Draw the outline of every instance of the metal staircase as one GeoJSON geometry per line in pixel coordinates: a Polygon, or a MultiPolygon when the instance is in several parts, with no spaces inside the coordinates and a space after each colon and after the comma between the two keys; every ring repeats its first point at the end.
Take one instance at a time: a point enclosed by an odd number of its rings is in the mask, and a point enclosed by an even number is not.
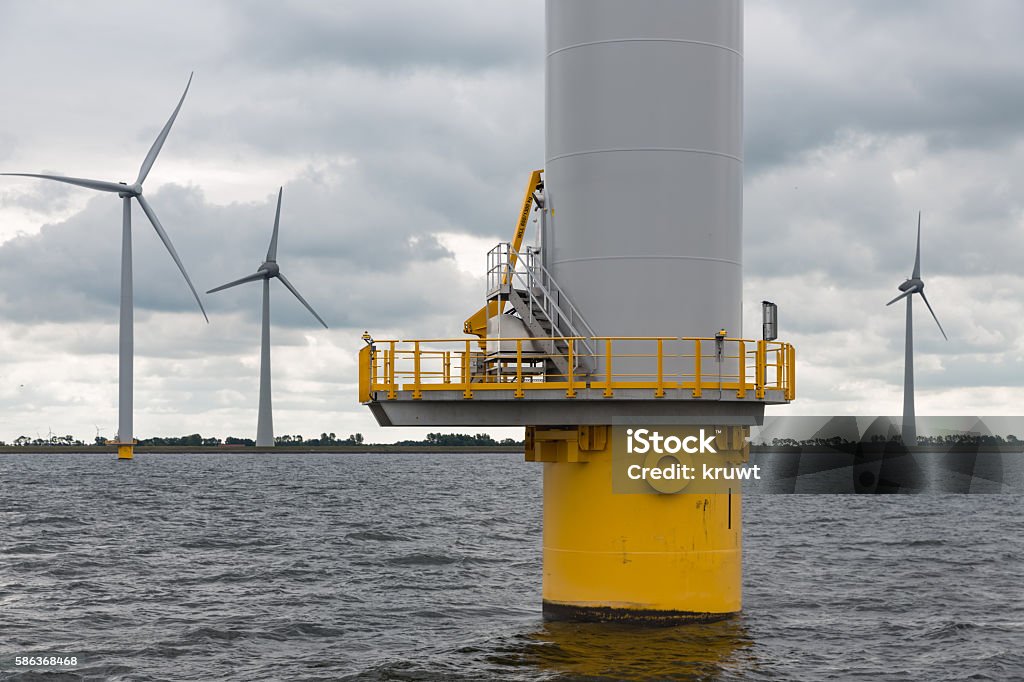
{"type": "Polygon", "coordinates": [[[528,248],[522,255],[508,243],[500,243],[488,252],[487,305],[496,304],[500,315],[506,301],[532,337],[545,346],[545,373],[550,382],[569,376],[570,369],[577,375],[589,375],[594,371],[595,333],[541,262],[538,251],[528,248]],[[569,337],[574,339],[570,365],[569,337]]]}

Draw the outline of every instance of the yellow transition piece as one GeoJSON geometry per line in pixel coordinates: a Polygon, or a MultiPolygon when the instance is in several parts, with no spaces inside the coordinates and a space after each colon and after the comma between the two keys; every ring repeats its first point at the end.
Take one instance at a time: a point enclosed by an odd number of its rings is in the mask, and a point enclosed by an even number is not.
{"type": "Polygon", "coordinates": [[[741,610],[742,572],[741,498],[738,485],[731,493],[625,494],[612,492],[612,437],[593,438],[593,432],[610,427],[579,427],[565,432],[569,442],[558,442],[553,430],[527,429],[527,460],[544,462],[543,559],[543,596],[545,617],[551,619],[673,623],[723,619],[741,610]]]}
{"type": "Polygon", "coordinates": [[[133,439],[129,441],[106,440],[106,445],[113,445],[117,446],[117,460],[133,460],[134,448],[137,443],[138,442],[133,439]]]}

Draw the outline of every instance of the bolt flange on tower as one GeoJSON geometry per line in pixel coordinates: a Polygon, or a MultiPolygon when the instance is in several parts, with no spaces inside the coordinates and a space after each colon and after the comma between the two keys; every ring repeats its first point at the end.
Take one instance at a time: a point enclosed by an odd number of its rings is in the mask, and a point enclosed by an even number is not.
{"type": "Polygon", "coordinates": [[[741,479],[736,473],[749,458],[749,427],[762,422],[765,404],[785,404],[795,398],[795,350],[773,338],[742,339],[742,200],[743,8],[741,0],[548,0],[546,7],[546,169],[531,173],[511,241],[489,252],[484,306],[465,322],[465,338],[444,340],[375,340],[368,334],[360,358],[360,397],[383,426],[526,426],[526,459],[544,466],[543,606],[546,618],[666,623],[718,619],[741,609],[741,479]],[[540,222],[540,245],[523,247],[524,233],[534,211],[540,222]],[[723,476],[704,477],[707,468],[723,476]]]}

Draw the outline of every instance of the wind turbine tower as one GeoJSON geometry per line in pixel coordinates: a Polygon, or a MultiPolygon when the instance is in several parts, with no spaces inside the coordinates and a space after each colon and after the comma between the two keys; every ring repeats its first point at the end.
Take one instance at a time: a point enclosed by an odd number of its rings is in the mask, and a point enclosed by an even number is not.
{"type": "Polygon", "coordinates": [[[135,441],[133,429],[133,366],[134,348],[133,325],[134,321],[131,216],[131,203],[134,198],[139,204],[183,276],[207,322],[208,318],[196,291],[170,239],[149,203],[143,195],[143,184],[154,164],[180,111],[192,79],[191,74],[186,88],[173,112],[155,140],[143,162],[135,182],[131,184],[53,175],[21,173],[4,173],[0,175],[30,177],[56,181],[99,191],[118,194],[122,201],[122,234],[119,345],[119,419],[117,442],[119,459],[132,460],[135,441]]]}
{"type": "Polygon", "coordinates": [[[913,324],[912,301],[914,294],[919,294],[939,328],[944,338],[948,339],[924,292],[924,283],[921,277],[921,215],[919,211],[915,262],[912,275],[898,287],[902,293],[887,304],[889,306],[904,298],[906,299],[905,363],[904,398],[902,429],[902,443],[908,447],[917,445],[916,419],[914,397],[913,334],[913,324]]]}
{"type": "Polygon", "coordinates": [[[789,404],[795,397],[795,349],[764,324],[763,339],[745,339],[742,335],[743,0],[546,0],[545,169],[532,172],[511,240],[488,253],[483,307],[464,322],[463,331],[478,338],[385,340],[366,335],[360,354],[360,398],[382,426],[525,426],[525,459],[543,467],[543,610],[546,618],[667,624],[725,618],[742,610],[741,479],[708,479],[704,465],[735,473],[749,460],[749,427],[763,422],[765,404],[789,404]],[[523,237],[533,210],[540,214],[540,248],[523,248],[523,237]]]}
{"type": "Polygon", "coordinates": [[[272,236],[265,260],[255,273],[210,290],[208,294],[220,291],[253,281],[262,281],[262,317],[259,404],[256,445],[264,447],[274,447],[274,434],[272,412],[271,368],[270,345],[270,280],[277,278],[326,329],[327,325],[284,275],[277,263],[277,251],[283,187],[279,192],[272,236]]]}

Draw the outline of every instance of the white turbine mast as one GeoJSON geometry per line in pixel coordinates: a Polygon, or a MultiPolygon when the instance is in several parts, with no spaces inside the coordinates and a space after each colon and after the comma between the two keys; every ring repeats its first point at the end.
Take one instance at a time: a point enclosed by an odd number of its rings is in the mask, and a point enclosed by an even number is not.
{"type": "Polygon", "coordinates": [[[143,184],[158,157],[187,94],[192,78],[191,73],[186,87],[177,105],[145,157],[135,182],[131,184],[56,175],[21,173],[0,173],[0,175],[36,178],[60,182],[99,191],[117,194],[122,200],[122,235],[119,346],[119,404],[118,443],[129,448],[128,454],[130,459],[130,444],[134,443],[133,424],[133,359],[134,349],[133,326],[133,284],[131,218],[131,202],[133,198],[137,201],[184,278],[207,322],[208,318],[197,293],[169,237],[143,193],[143,184]]]}
{"type": "Polygon", "coordinates": [[[250,282],[263,280],[261,352],[259,404],[256,445],[269,447],[274,445],[274,436],[272,411],[270,340],[270,280],[277,278],[326,329],[327,325],[323,320],[282,273],[277,262],[277,250],[283,188],[278,193],[276,212],[272,236],[265,260],[254,273],[210,290],[206,293],[210,294],[250,282]]]}
{"type": "Polygon", "coordinates": [[[902,293],[886,304],[890,305],[906,297],[905,367],[903,420],[902,427],[902,439],[905,446],[915,446],[917,442],[916,417],[914,399],[913,334],[912,298],[914,294],[919,294],[930,312],[944,338],[948,341],[948,337],[938,320],[924,292],[925,285],[921,277],[921,215],[919,211],[915,263],[911,277],[904,281],[898,288],[902,293]]]}

